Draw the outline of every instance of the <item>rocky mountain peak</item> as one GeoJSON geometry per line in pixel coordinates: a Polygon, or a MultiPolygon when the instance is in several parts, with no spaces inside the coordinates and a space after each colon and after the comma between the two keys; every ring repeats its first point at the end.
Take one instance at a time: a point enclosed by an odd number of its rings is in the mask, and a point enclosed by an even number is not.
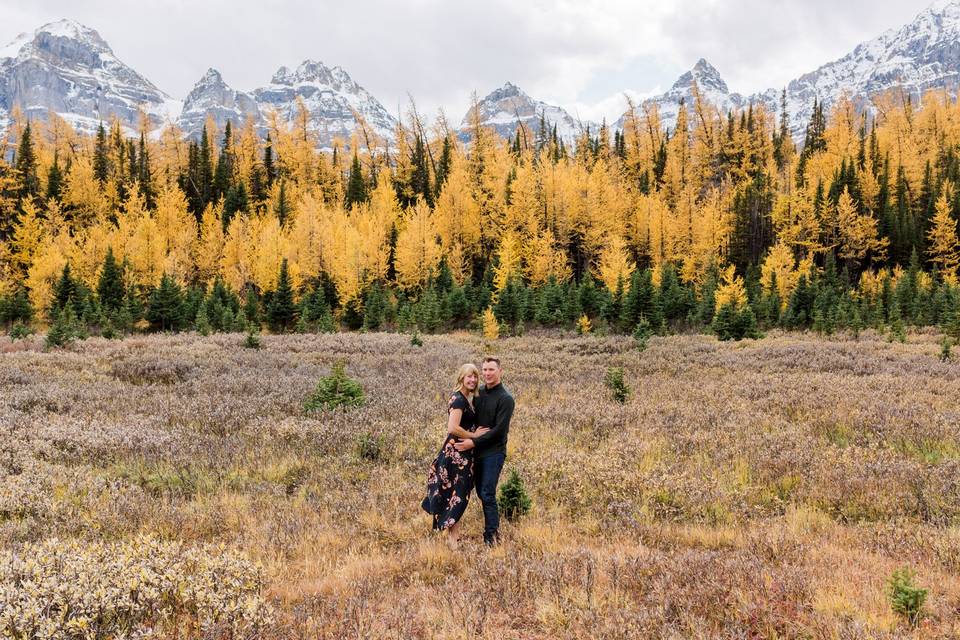
{"type": "Polygon", "coordinates": [[[705,59],[701,58],[692,69],[682,74],[672,86],[672,90],[677,91],[685,91],[691,89],[695,81],[701,90],[716,91],[723,93],[729,93],[728,86],[722,78],[716,68],[705,59]]]}

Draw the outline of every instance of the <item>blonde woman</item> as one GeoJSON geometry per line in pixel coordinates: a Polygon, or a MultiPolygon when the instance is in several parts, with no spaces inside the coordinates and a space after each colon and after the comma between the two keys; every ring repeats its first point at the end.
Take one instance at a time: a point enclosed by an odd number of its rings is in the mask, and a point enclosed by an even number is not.
{"type": "Polygon", "coordinates": [[[447,435],[439,453],[429,469],[427,484],[427,495],[422,502],[422,508],[433,516],[433,530],[448,532],[448,545],[454,549],[457,545],[460,533],[459,521],[466,509],[473,486],[473,451],[458,451],[454,445],[462,441],[474,439],[487,432],[488,428],[477,428],[475,403],[480,376],[479,371],[475,365],[468,363],[461,366],[457,375],[456,389],[448,402],[447,435]]]}

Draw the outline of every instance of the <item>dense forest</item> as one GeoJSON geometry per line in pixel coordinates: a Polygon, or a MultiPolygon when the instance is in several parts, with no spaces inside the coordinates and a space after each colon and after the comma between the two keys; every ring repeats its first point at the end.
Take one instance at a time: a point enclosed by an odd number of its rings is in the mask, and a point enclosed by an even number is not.
{"type": "Polygon", "coordinates": [[[440,331],[495,322],[501,336],[536,326],[639,333],[713,329],[723,338],[750,336],[772,326],[828,332],[872,326],[902,337],[904,325],[938,324],[960,334],[958,215],[960,208],[960,105],[946,92],[930,92],[919,104],[901,91],[878,97],[874,117],[843,99],[828,112],[817,104],[800,146],[790,137],[786,107],[776,114],[756,104],[741,112],[721,113],[695,93],[693,104],[682,104],[674,127],[663,126],[655,105],[628,105],[622,130],[584,131],[576,141],[563,141],[545,119],[507,141],[473,121],[466,143],[440,119],[427,126],[413,107],[390,142],[377,138],[361,120],[353,138],[319,152],[305,107],[292,123],[272,118],[265,132],[249,121],[219,130],[211,119],[197,140],[187,140],[174,126],[155,133],[144,123],[137,135],[106,122],[94,136],[79,135],[57,114],[30,122],[16,112],[0,154],[0,322],[21,334],[43,324],[59,335],[118,335],[137,330],[247,331],[265,324],[273,331],[329,331],[343,329],[440,331]]]}

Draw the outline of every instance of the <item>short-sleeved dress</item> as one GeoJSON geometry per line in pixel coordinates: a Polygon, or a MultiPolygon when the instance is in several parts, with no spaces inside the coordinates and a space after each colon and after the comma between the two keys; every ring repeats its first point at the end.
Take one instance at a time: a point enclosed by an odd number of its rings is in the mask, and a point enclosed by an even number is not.
{"type": "MultiPolygon", "coordinates": [[[[421,507],[433,516],[433,530],[444,530],[456,523],[462,516],[466,509],[470,493],[473,487],[473,450],[462,452],[456,450],[453,445],[459,440],[454,435],[448,435],[437,457],[430,467],[427,482],[427,495],[422,502],[421,507]]],[[[476,415],[475,410],[459,390],[449,399],[448,410],[459,409],[463,410],[460,425],[463,429],[473,432],[476,428],[476,415]]]]}

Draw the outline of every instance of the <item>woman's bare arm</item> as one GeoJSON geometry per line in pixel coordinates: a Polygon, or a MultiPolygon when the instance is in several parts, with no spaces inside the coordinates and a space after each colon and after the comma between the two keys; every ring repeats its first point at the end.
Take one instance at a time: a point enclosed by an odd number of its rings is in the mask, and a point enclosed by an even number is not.
{"type": "Polygon", "coordinates": [[[449,412],[447,429],[448,433],[458,438],[465,439],[470,439],[475,438],[484,433],[489,429],[481,428],[474,432],[467,431],[460,426],[460,422],[462,417],[463,411],[460,409],[453,409],[449,412]]]}

